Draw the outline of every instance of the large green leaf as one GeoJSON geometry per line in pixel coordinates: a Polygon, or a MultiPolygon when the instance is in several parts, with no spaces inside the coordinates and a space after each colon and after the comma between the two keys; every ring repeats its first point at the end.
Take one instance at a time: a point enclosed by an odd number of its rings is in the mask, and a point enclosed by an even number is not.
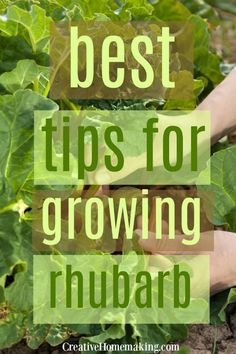
{"type": "Polygon", "coordinates": [[[220,83],[223,79],[224,77],[221,72],[220,67],[220,59],[214,54],[210,52],[207,48],[203,47],[199,47],[194,49],[194,62],[196,71],[206,77],[215,84],[215,85],[220,83]]]}
{"type": "Polygon", "coordinates": [[[49,57],[47,53],[33,53],[32,49],[30,45],[24,38],[18,35],[15,37],[8,37],[0,36],[0,73],[4,73],[4,72],[13,70],[16,67],[19,60],[30,59],[36,60],[37,64],[45,66],[49,66],[49,57]]]}
{"type": "Polygon", "coordinates": [[[12,72],[7,72],[3,73],[0,77],[0,83],[8,92],[13,93],[19,89],[24,89],[26,88],[32,83],[36,80],[39,75],[39,68],[35,61],[33,60],[26,59],[24,60],[18,61],[16,68],[11,71],[12,72]]]}
{"type": "Polygon", "coordinates": [[[225,304],[226,304],[230,290],[231,289],[227,289],[211,297],[210,308],[210,318],[211,324],[215,325],[219,325],[223,323],[221,322],[225,322],[225,314],[223,314],[223,312],[226,308],[225,304]],[[219,315],[219,314],[221,314],[220,318],[219,315]],[[223,311],[221,310],[224,309],[223,311]]]}
{"type": "Polygon", "coordinates": [[[167,21],[185,21],[191,14],[191,13],[180,1],[174,0],[161,0],[153,4],[154,10],[154,14],[159,18],[162,20],[167,21]]]}
{"type": "Polygon", "coordinates": [[[18,213],[8,212],[6,213],[0,214],[0,242],[1,246],[0,251],[0,280],[3,285],[4,297],[4,301],[3,308],[5,308],[6,316],[0,316],[0,348],[9,347],[21,340],[25,332],[24,321],[32,310],[32,283],[31,248],[31,229],[25,222],[19,223],[19,217],[18,213]],[[9,278],[7,279],[4,275],[8,274],[9,278]]]}
{"type": "Polygon", "coordinates": [[[227,149],[219,151],[213,155],[210,161],[211,167],[211,186],[203,185],[205,182],[205,171],[203,171],[199,177],[198,183],[199,185],[203,184],[199,188],[205,199],[205,204],[208,209],[209,213],[209,217],[211,217],[212,201],[213,196],[213,220],[212,220],[215,225],[227,225],[228,229],[232,230],[235,223],[234,215],[235,217],[236,199],[236,145],[227,149]]]}
{"type": "MultiPolygon", "coordinates": [[[[7,302],[11,308],[18,312],[30,313],[32,310],[33,305],[32,302],[32,288],[33,290],[32,275],[31,273],[25,271],[26,272],[21,272],[16,274],[14,280],[14,281],[10,286],[6,288],[5,293],[5,297],[7,302]]],[[[31,268],[30,272],[33,270],[31,268]]]]}
{"type": "Polygon", "coordinates": [[[58,107],[54,102],[30,90],[19,90],[13,95],[0,96],[0,178],[1,182],[0,201],[0,208],[6,207],[11,202],[13,202],[16,195],[19,199],[22,192],[23,194],[23,188],[29,178],[32,178],[33,162],[33,147],[34,113],[35,110],[56,110],[58,107]]]}
{"type": "Polygon", "coordinates": [[[31,320],[28,324],[28,328],[26,338],[28,346],[33,349],[36,349],[44,342],[49,330],[50,326],[48,325],[35,325],[31,322],[34,322],[31,320]]]}
{"type": "Polygon", "coordinates": [[[6,36],[16,36],[18,31],[18,24],[10,21],[6,21],[4,18],[0,18],[0,33],[6,36]]]}
{"type": "MultiPolygon", "coordinates": [[[[9,7],[7,14],[8,21],[12,21],[21,25],[22,30],[22,34],[32,46],[33,52],[37,52],[45,50],[47,48],[49,39],[51,18],[46,16],[45,10],[40,7],[36,5],[32,5],[30,11],[24,10],[17,6],[14,5],[9,7]]],[[[21,29],[19,28],[18,32],[21,32],[21,29]]]]}
{"type": "MultiPolygon", "coordinates": [[[[19,222],[19,213],[8,212],[0,214],[0,242],[1,246],[0,251],[0,278],[5,274],[12,275],[17,279],[23,284],[22,280],[25,280],[17,275],[24,274],[27,269],[31,266],[32,259],[31,252],[32,247],[31,244],[31,228],[24,222],[19,222]]],[[[10,298],[13,294],[9,294],[10,298]]],[[[21,300],[17,297],[17,301],[21,300]]]]}
{"type": "Polygon", "coordinates": [[[210,35],[208,23],[200,17],[195,15],[191,15],[188,21],[193,25],[194,37],[194,66],[197,73],[204,76],[214,84],[218,84],[224,78],[221,72],[220,65],[220,59],[214,54],[210,50],[210,35]]]}
{"type": "Polygon", "coordinates": [[[0,241],[1,245],[0,252],[0,279],[3,275],[4,276],[3,283],[5,283],[5,275],[9,273],[14,264],[16,263],[18,259],[14,252],[14,241],[16,241],[16,236],[15,231],[13,225],[6,225],[3,223],[10,222],[11,222],[11,218],[3,218],[1,214],[0,219],[0,228],[1,226],[0,235],[0,241]],[[9,232],[10,233],[5,233],[6,227],[8,228],[9,232]]]}
{"type": "Polygon", "coordinates": [[[231,288],[229,292],[226,300],[224,304],[219,313],[219,318],[223,321],[225,321],[226,317],[225,311],[228,305],[232,303],[235,303],[236,301],[236,288],[231,288]]]}
{"type": "Polygon", "coordinates": [[[209,29],[207,23],[200,17],[195,15],[191,15],[193,16],[190,16],[189,21],[193,26],[194,36],[194,47],[195,49],[200,47],[209,49],[210,35],[209,29]]]}
{"type": "Polygon", "coordinates": [[[24,334],[25,330],[23,326],[23,322],[24,318],[23,314],[19,314],[11,313],[3,320],[0,320],[0,348],[8,348],[15,344],[16,343],[21,340],[24,334]]]}

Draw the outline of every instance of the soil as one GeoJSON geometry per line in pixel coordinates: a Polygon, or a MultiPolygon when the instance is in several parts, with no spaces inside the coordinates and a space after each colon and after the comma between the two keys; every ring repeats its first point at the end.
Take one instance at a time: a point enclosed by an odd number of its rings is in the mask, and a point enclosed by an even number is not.
{"type": "MultiPolygon", "coordinates": [[[[230,314],[228,323],[219,326],[207,325],[190,325],[187,339],[184,343],[180,343],[182,347],[189,348],[188,354],[236,354],[236,312],[234,308],[234,313],[230,314]]],[[[0,354],[35,354],[33,353],[41,354],[60,354],[65,353],[62,349],[61,345],[57,347],[52,347],[45,343],[37,350],[33,350],[27,347],[25,340],[12,347],[8,349],[0,350],[0,354]]],[[[159,354],[171,354],[173,353],[167,352],[159,354]]],[[[67,354],[72,354],[72,352],[67,352],[67,354]]],[[[74,344],[76,342],[73,340],[74,344]]]]}
{"type": "Polygon", "coordinates": [[[190,350],[190,354],[236,354],[236,332],[235,336],[228,325],[224,325],[217,327],[210,325],[195,325],[191,326],[190,325],[188,338],[185,343],[186,347],[192,348],[190,350]]]}

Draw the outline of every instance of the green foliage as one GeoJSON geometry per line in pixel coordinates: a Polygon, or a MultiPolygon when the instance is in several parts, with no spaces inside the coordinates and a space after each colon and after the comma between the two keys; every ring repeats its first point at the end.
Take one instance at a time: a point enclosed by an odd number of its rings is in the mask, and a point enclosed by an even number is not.
{"type": "MultiPolygon", "coordinates": [[[[127,326],[115,325],[102,327],[98,325],[70,325],[66,326],[34,325],[32,319],[32,259],[31,226],[27,219],[26,209],[31,206],[31,198],[33,187],[33,116],[35,110],[44,110],[71,109],[79,104],[84,107],[107,109],[192,109],[223,78],[218,57],[210,51],[210,42],[209,24],[217,24],[218,19],[214,9],[203,1],[193,0],[160,0],[154,3],[144,0],[122,0],[118,1],[108,0],[95,1],[43,0],[35,1],[27,0],[2,1],[0,3],[0,87],[2,95],[0,99],[0,266],[0,349],[10,347],[25,337],[30,348],[36,349],[45,341],[54,346],[59,344],[71,335],[82,336],[82,340],[97,343],[103,342],[138,343],[136,342],[163,343],[175,340],[183,340],[186,336],[186,326],[180,325],[131,325],[127,326]],[[149,101],[82,101],[73,102],[67,101],[56,103],[45,97],[50,90],[49,75],[49,43],[50,23],[54,21],[79,20],[79,19],[120,20],[136,20],[157,19],[164,21],[189,20],[194,26],[194,42],[195,98],[191,102],[155,100],[149,101]]],[[[215,224],[227,224],[229,229],[235,229],[235,196],[228,197],[227,190],[235,191],[235,177],[231,173],[233,160],[236,164],[235,149],[220,152],[213,156],[213,185],[216,189],[219,209],[215,213],[215,224]]],[[[223,2],[210,1],[222,8],[223,2]]],[[[228,2],[233,13],[235,9],[233,2],[228,2]]],[[[233,296],[226,301],[230,302],[233,296]]]]}
{"type": "Polygon", "coordinates": [[[33,137],[34,115],[34,110],[56,110],[57,106],[54,102],[30,90],[18,90],[12,95],[4,95],[0,97],[0,105],[1,109],[0,114],[0,123],[1,127],[0,134],[0,145],[1,143],[0,154],[1,185],[2,197],[0,203],[0,208],[5,208],[11,203],[15,201],[16,202],[21,198],[23,193],[27,191],[28,188],[32,188],[33,156],[33,137]]]}
{"type": "Polygon", "coordinates": [[[13,93],[18,90],[20,89],[24,89],[26,88],[35,81],[36,81],[39,75],[39,70],[37,65],[34,60],[29,60],[25,59],[27,60],[22,60],[18,62],[16,68],[9,72],[7,72],[3,73],[0,77],[0,83],[9,93],[13,93]]]}
{"type": "MultiPolygon", "coordinates": [[[[235,172],[236,166],[236,146],[228,147],[223,146],[223,148],[213,154],[209,162],[211,165],[211,186],[204,185],[205,175],[205,171],[203,171],[199,177],[199,191],[204,199],[205,207],[209,217],[214,225],[223,226],[227,231],[236,232],[236,176],[235,172]],[[214,202],[212,206],[212,196],[214,202]]],[[[232,288],[224,291],[221,293],[214,296],[211,300],[211,323],[218,325],[226,320],[225,310],[230,303],[236,302],[236,289],[232,288]]]]}
{"type": "Polygon", "coordinates": [[[40,7],[36,5],[32,5],[29,11],[23,10],[17,6],[13,5],[8,8],[7,15],[8,21],[16,26],[18,25],[18,34],[27,40],[27,41],[32,47],[33,52],[40,52],[46,49],[48,45],[48,41],[50,32],[50,23],[52,22],[51,18],[46,16],[45,10],[40,7]]]}
{"type": "Polygon", "coordinates": [[[225,311],[228,305],[236,302],[236,288],[231,288],[228,293],[228,295],[226,300],[219,313],[219,318],[222,320],[220,321],[225,321],[226,319],[225,311]]]}
{"type": "Polygon", "coordinates": [[[215,7],[221,10],[234,14],[236,14],[236,5],[234,0],[220,1],[222,0],[206,0],[206,2],[210,4],[210,5],[215,7]]]}
{"type": "MultiPolygon", "coordinates": [[[[236,147],[234,146],[219,151],[214,154],[209,162],[211,165],[211,186],[201,186],[200,189],[205,199],[206,208],[209,213],[209,217],[212,218],[214,225],[225,226],[230,231],[236,232],[236,195],[235,184],[236,186],[236,176],[235,172],[236,166],[236,147]],[[211,198],[213,194],[214,201],[213,214],[212,211],[211,198]]],[[[204,183],[205,172],[203,171],[200,176],[198,181],[200,185],[204,183]]]]}
{"type": "Polygon", "coordinates": [[[216,25],[219,24],[219,17],[215,9],[204,1],[198,0],[181,0],[181,1],[190,11],[190,12],[195,14],[199,16],[204,19],[207,19],[212,25],[216,25]]]}

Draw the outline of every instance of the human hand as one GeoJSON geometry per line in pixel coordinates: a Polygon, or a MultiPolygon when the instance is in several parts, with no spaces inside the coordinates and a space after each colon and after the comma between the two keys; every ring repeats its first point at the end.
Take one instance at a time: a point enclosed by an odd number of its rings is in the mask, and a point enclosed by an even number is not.
{"type": "MultiPolygon", "coordinates": [[[[236,234],[219,230],[214,232],[214,251],[201,251],[197,252],[197,255],[209,255],[210,259],[210,288],[211,294],[214,294],[231,287],[236,286],[236,234]]],[[[181,242],[182,235],[179,233],[179,239],[176,240],[175,245],[175,251],[172,244],[172,250],[170,251],[167,237],[157,241],[154,233],[150,231],[149,234],[148,240],[141,240],[141,230],[136,230],[136,232],[140,237],[139,243],[143,249],[151,254],[185,255],[194,254],[196,255],[196,252],[190,251],[186,251],[181,242]]],[[[165,227],[165,222],[163,226],[165,227]]]]}
{"type": "MultiPolygon", "coordinates": [[[[234,98],[236,87],[236,67],[225,79],[221,84],[217,86],[203,102],[196,108],[195,112],[207,111],[211,113],[211,130],[210,135],[213,144],[219,139],[235,129],[236,129],[236,102],[234,98]]],[[[88,180],[90,184],[109,184],[119,180],[146,166],[146,152],[138,156],[127,156],[124,161],[124,165],[120,171],[114,173],[107,170],[103,164],[99,166],[94,173],[88,173],[88,180]]],[[[158,144],[158,140],[161,137],[156,134],[153,140],[153,152],[154,150],[153,163],[154,166],[160,166],[162,162],[162,157],[163,151],[160,142],[158,144]]],[[[184,119],[181,128],[185,137],[189,137],[188,126],[189,124],[188,119],[184,119]]],[[[172,162],[174,158],[174,138],[172,138],[171,147],[171,152],[173,156],[169,157],[172,162]]],[[[187,144],[184,150],[184,155],[188,155],[191,144],[187,144]]],[[[202,142],[198,140],[198,146],[200,147],[202,142]]],[[[89,156],[89,146],[87,152],[87,156],[89,156]]],[[[164,119],[168,119],[167,115],[164,119]]],[[[173,116],[172,118],[171,124],[173,121],[173,116]]]]}

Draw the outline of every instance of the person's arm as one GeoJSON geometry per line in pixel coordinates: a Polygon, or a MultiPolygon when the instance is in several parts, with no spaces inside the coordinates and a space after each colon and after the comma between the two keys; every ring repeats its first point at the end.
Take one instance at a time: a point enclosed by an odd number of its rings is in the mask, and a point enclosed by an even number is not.
{"type": "Polygon", "coordinates": [[[214,239],[215,243],[213,252],[209,253],[210,257],[211,293],[213,294],[234,286],[236,286],[236,234],[224,231],[214,231],[214,239]]]}
{"type": "MultiPolygon", "coordinates": [[[[214,251],[200,251],[196,254],[203,255],[210,255],[210,286],[211,294],[214,294],[231,287],[236,286],[236,234],[228,232],[222,231],[214,231],[214,251]]],[[[175,251],[168,251],[168,240],[164,240],[167,242],[160,241],[155,238],[155,234],[151,232],[149,233],[149,237],[146,241],[141,239],[141,230],[136,230],[136,232],[140,237],[140,244],[144,250],[152,254],[165,254],[169,255],[174,254],[180,255],[193,254],[197,253],[192,251],[186,252],[186,251],[179,239],[176,243],[176,247],[175,251]]],[[[181,238],[181,235],[178,237],[181,238]]]]}
{"type": "MultiPolygon", "coordinates": [[[[218,85],[196,109],[198,110],[211,111],[211,129],[212,145],[231,131],[236,130],[236,100],[235,96],[236,90],[236,67],[225,79],[222,83],[218,85]]],[[[114,178],[117,180],[124,178],[138,169],[145,167],[146,159],[145,153],[136,157],[127,157],[124,162],[124,165],[121,171],[114,174],[109,173],[103,165],[95,173],[90,175],[89,179],[90,183],[107,184],[114,182],[114,178]]]]}
{"type": "Polygon", "coordinates": [[[236,67],[225,79],[224,81],[217,86],[197,108],[197,110],[206,110],[211,112],[211,130],[212,142],[213,144],[233,130],[236,129],[236,67]]]}

